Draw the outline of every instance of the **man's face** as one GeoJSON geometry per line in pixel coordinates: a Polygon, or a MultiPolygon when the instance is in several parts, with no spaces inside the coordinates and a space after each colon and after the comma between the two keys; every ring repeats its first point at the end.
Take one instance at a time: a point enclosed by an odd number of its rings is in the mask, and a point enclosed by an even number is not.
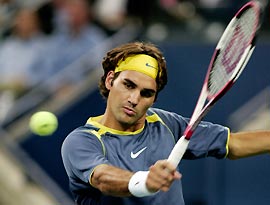
{"type": "Polygon", "coordinates": [[[145,114],[148,108],[152,106],[154,102],[157,89],[156,88],[156,81],[152,78],[142,73],[135,71],[127,70],[121,72],[118,77],[114,80],[112,85],[106,87],[110,90],[107,102],[107,108],[106,112],[109,114],[111,122],[115,129],[128,129],[132,126],[136,126],[140,124],[144,123],[145,118],[145,114]]]}
{"type": "Polygon", "coordinates": [[[14,20],[15,30],[15,31],[19,37],[26,39],[30,38],[37,32],[39,28],[36,14],[31,10],[24,9],[20,11],[19,12],[14,20]]]}

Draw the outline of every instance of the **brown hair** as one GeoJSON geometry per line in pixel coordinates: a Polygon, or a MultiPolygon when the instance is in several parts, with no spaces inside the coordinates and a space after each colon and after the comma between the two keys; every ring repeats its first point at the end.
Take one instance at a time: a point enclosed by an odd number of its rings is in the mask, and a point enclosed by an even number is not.
{"type": "MultiPolygon", "coordinates": [[[[99,87],[101,95],[105,98],[107,98],[109,94],[109,90],[106,88],[105,83],[106,78],[109,71],[114,70],[120,60],[124,60],[127,57],[136,54],[145,54],[151,56],[157,60],[158,62],[158,74],[156,78],[157,88],[157,92],[156,97],[159,92],[164,88],[167,83],[167,73],[166,62],[161,51],[153,44],[152,43],[136,42],[130,42],[132,43],[127,43],[119,46],[115,48],[108,52],[106,56],[104,58],[102,64],[104,72],[104,74],[101,78],[99,83],[99,87]]],[[[114,77],[117,78],[118,74],[117,72],[114,77]]]]}

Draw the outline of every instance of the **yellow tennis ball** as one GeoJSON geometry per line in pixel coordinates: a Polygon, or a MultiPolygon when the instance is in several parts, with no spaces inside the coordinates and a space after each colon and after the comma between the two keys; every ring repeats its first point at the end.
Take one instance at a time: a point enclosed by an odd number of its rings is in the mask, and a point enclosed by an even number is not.
{"type": "Polygon", "coordinates": [[[33,114],[30,119],[29,126],[30,130],[35,134],[41,136],[45,136],[52,135],[56,130],[58,126],[58,120],[56,116],[52,113],[47,111],[40,111],[33,114]]]}

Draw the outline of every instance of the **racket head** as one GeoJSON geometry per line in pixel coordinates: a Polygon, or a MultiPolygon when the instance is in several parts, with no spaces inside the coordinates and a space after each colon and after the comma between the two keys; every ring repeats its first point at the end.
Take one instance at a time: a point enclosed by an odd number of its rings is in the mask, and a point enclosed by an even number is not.
{"type": "Polygon", "coordinates": [[[209,111],[218,99],[220,99],[231,87],[238,78],[245,67],[255,47],[256,38],[261,22],[262,11],[265,6],[256,1],[251,1],[246,4],[238,11],[225,30],[218,44],[217,45],[211,60],[205,80],[200,96],[189,123],[182,137],[177,142],[170,154],[168,160],[176,167],[181,160],[186,150],[192,134],[201,120],[209,111]],[[206,99],[209,102],[205,105],[206,99]]]}
{"type": "Polygon", "coordinates": [[[257,1],[250,1],[243,6],[236,14],[230,22],[226,28],[215,49],[214,53],[210,62],[204,84],[206,85],[207,91],[207,100],[215,99],[215,101],[225,93],[234,83],[240,75],[247,63],[255,46],[256,38],[258,31],[260,27],[261,15],[262,11],[261,4],[257,1]]]}

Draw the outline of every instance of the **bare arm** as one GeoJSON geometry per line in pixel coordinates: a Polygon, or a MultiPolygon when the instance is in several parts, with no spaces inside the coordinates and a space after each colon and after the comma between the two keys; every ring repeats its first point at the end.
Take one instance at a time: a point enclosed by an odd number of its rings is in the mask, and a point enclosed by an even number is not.
{"type": "MultiPolygon", "coordinates": [[[[114,196],[118,196],[122,197],[132,195],[129,191],[128,186],[130,180],[134,173],[129,171],[125,170],[109,165],[104,164],[96,167],[93,173],[90,181],[93,186],[101,191],[102,193],[114,196]]],[[[168,191],[173,181],[181,178],[181,176],[167,160],[160,160],[150,167],[149,172],[146,183],[146,186],[150,192],[155,192],[159,190],[168,191]]]]}
{"type": "Polygon", "coordinates": [[[100,190],[102,193],[115,196],[122,196],[122,197],[131,195],[128,189],[128,184],[130,179],[134,173],[133,173],[129,171],[125,170],[112,166],[104,164],[103,164],[96,167],[92,175],[90,183],[96,188],[100,190]]]}
{"type": "Polygon", "coordinates": [[[231,159],[237,159],[245,157],[258,155],[260,154],[269,153],[270,155],[270,131],[253,131],[251,132],[247,132],[231,133],[231,136],[229,142],[229,149],[228,158],[231,159]]]}

